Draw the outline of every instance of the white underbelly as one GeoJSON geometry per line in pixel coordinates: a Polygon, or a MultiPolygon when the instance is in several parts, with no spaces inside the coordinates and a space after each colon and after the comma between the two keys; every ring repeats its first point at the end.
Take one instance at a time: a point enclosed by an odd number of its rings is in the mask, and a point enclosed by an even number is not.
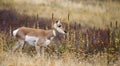
{"type": "Polygon", "coordinates": [[[51,40],[47,39],[46,39],[42,45],[42,46],[46,46],[50,44],[51,40]]]}
{"type": "Polygon", "coordinates": [[[25,40],[29,45],[34,46],[35,43],[38,42],[39,38],[38,37],[26,35],[25,40]]]}

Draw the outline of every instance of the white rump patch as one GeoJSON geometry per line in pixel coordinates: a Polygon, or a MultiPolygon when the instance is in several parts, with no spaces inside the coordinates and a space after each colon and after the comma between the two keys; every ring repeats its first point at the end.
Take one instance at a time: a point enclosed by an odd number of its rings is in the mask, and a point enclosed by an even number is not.
{"type": "Polygon", "coordinates": [[[35,43],[38,42],[39,38],[38,37],[26,35],[25,38],[25,40],[29,45],[34,46],[35,43]]]}
{"type": "Polygon", "coordinates": [[[18,29],[17,29],[13,31],[13,36],[16,36],[18,31],[20,30],[18,29]]]}

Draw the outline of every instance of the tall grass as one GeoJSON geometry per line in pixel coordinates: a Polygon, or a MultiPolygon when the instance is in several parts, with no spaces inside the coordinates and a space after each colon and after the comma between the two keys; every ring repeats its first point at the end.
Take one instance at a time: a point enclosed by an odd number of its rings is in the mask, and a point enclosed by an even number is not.
{"type": "Polygon", "coordinates": [[[82,1],[84,0],[79,1],[75,0],[76,1],[70,0],[34,0],[29,0],[31,1],[25,0],[14,0],[10,1],[6,0],[1,0],[0,3],[0,14],[3,16],[0,16],[0,23],[1,21],[0,28],[0,66],[119,66],[120,64],[120,52],[120,44],[120,28],[120,24],[119,20],[120,16],[119,17],[120,9],[119,2],[113,1],[95,1],[97,0],[89,1],[82,1]],[[12,36],[12,31],[16,28],[21,27],[19,26],[24,26],[36,28],[48,29],[52,28],[53,23],[55,19],[59,19],[57,18],[61,18],[64,23],[65,26],[68,31],[67,35],[63,36],[59,35],[50,45],[45,48],[45,57],[37,56],[36,57],[36,52],[34,47],[31,47],[27,45],[23,48],[23,54],[19,53],[20,52],[13,53],[11,52],[12,48],[16,42],[16,38],[12,36]],[[60,45],[55,45],[58,44],[60,45]]]}
{"type": "MultiPolygon", "coordinates": [[[[119,66],[119,46],[119,35],[118,37],[119,31],[116,27],[115,31],[112,30],[114,29],[110,29],[110,32],[108,32],[110,36],[110,44],[109,41],[106,43],[107,40],[105,41],[102,40],[105,38],[105,35],[108,39],[109,36],[103,34],[104,35],[100,34],[108,31],[106,30],[98,30],[98,32],[95,31],[97,30],[93,30],[94,33],[93,34],[89,34],[89,31],[90,33],[91,29],[87,30],[87,33],[84,34],[84,32],[76,31],[74,30],[76,30],[78,26],[75,26],[75,28],[73,31],[71,27],[68,29],[70,30],[68,34],[65,38],[62,39],[60,45],[59,45],[56,50],[56,46],[54,42],[52,42],[47,48],[46,46],[45,53],[45,57],[37,56],[36,53],[35,49],[36,48],[25,45],[25,47],[23,49],[23,54],[19,53],[20,52],[12,53],[11,51],[13,46],[16,42],[15,36],[14,38],[12,35],[12,28],[9,29],[9,32],[5,33],[5,32],[2,33],[1,31],[0,36],[0,48],[1,46],[0,53],[0,65],[5,66],[40,66],[75,66],[105,66],[110,65],[119,66]],[[93,39],[92,37],[95,37],[96,39],[96,40],[94,39],[93,44],[90,39],[93,39]],[[105,43],[106,44],[108,45],[106,47],[105,43]],[[104,36],[103,38],[100,37],[104,36]],[[98,35],[98,36],[96,35],[97,33],[98,35]],[[114,41],[115,39],[115,43],[114,41]],[[97,43],[96,41],[97,40],[97,43]]],[[[37,28],[39,27],[34,27],[37,28]]]]}
{"type": "Polygon", "coordinates": [[[107,61],[106,58],[102,57],[96,55],[96,56],[92,58],[91,57],[89,61],[85,60],[78,60],[78,59],[73,57],[72,54],[67,53],[60,58],[58,60],[57,56],[49,56],[41,57],[35,56],[31,57],[30,55],[25,54],[21,54],[17,53],[13,54],[10,52],[2,52],[4,53],[0,54],[0,62],[1,60],[0,65],[3,66],[22,66],[20,65],[25,66],[94,66],[92,65],[99,66],[106,66],[107,65],[107,61]]]}

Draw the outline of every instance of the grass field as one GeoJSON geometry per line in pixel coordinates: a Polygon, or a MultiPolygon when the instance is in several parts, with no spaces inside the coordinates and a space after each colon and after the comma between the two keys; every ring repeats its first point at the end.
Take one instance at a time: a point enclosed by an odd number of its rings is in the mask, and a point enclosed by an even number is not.
{"type": "MultiPolygon", "coordinates": [[[[0,53],[0,62],[1,60],[0,65],[3,66],[107,66],[107,61],[106,57],[102,56],[104,57],[100,57],[100,55],[96,55],[91,58],[90,57],[88,62],[88,60],[82,60],[81,61],[82,57],[79,61],[78,58],[76,58],[71,54],[67,53],[65,54],[60,58],[57,57],[59,56],[51,56],[39,57],[35,56],[31,57],[30,55],[26,54],[22,54],[16,53],[12,54],[11,52],[2,52],[4,53],[0,53]]],[[[118,63],[113,64],[111,65],[118,66],[119,66],[119,61],[118,63]]]]}
{"type": "Polygon", "coordinates": [[[118,15],[120,12],[120,6],[119,1],[112,1],[108,0],[104,1],[95,0],[89,1],[79,0],[81,1],[76,0],[70,1],[72,0],[49,0],[51,1],[47,0],[10,0],[12,1],[6,0],[1,0],[1,5],[0,9],[13,9],[19,13],[22,14],[26,14],[30,16],[33,16],[38,14],[40,16],[38,17],[51,18],[52,13],[54,14],[54,18],[60,19],[66,22],[68,22],[68,12],[70,15],[69,22],[77,22],[83,24],[81,25],[86,25],[92,27],[105,28],[107,24],[108,25],[111,21],[112,22],[118,21],[120,24],[119,20],[120,22],[120,15],[118,15]]]}
{"type": "Polygon", "coordinates": [[[109,0],[90,0],[92,1],[86,0],[0,0],[0,52],[0,66],[120,66],[120,14],[120,1],[114,0],[115,1],[109,0]],[[16,38],[12,36],[12,31],[16,28],[21,27],[19,26],[24,26],[36,28],[48,29],[52,28],[52,22],[56,20],[56,19],[60,19],[64,22],[65,26],[68,31],[67,35],[58,37],[59,40],[57,40],[53,41],[50,45],[45,48],[45,55],[44,57],[38,56],[36,54],[35,48],[27,45],[23,48],[23,54],[19,53],[20,52],[12,53],[11,51],[16,42],[16,38]],[[58,42],[59,46],[55,47],[58,42]]]}

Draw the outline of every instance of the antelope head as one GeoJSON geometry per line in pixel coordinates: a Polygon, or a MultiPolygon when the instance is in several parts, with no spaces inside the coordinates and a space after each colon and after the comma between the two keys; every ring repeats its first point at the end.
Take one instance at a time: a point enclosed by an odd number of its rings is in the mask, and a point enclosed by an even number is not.
{"type": "Polygon", "coordinates": [[[56,21],[54,25],[54,29],[59,33],[64,34],[68,33],[67,32],[61,23],[60,20],[58,21],[56,21]]]}

